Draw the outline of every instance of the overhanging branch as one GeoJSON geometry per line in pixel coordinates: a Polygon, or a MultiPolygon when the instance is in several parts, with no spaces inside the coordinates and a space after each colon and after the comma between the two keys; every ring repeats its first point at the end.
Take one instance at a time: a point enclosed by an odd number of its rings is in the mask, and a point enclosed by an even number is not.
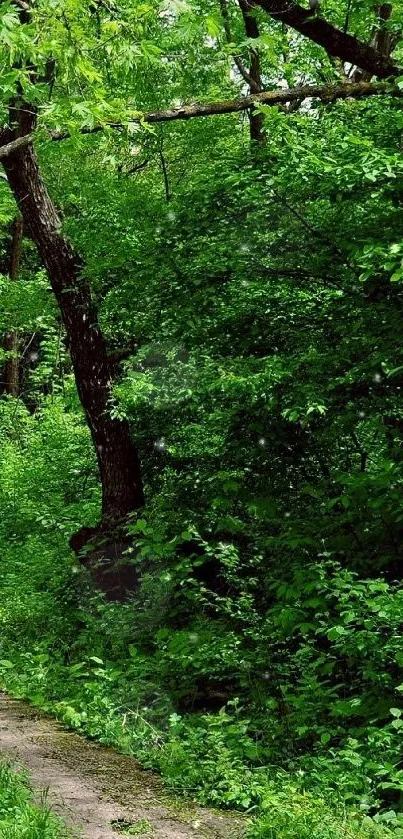
{"type": "MultiPolygon", "coordinates": [[[[337,85],[309,85],[286,89],[277,89],[234,99],[203,103],[198,103],[141,114],[135,113],[132,117],[128,117],[128,123],[145,123],[149,124],[182,120],[215,115],[221,115],[245,111],[252,107],[261,105],[272,106],[290,103],[296,100],[303,100],[309,98],[317,99],[325,103],[348,98],[363,98],[382,95],[388,95],[396,97],[403,97],[403,91],[398,86],[385,82],[367,83],[341,83],[337,85]]],[[[115,122],[83,129],[82,133],[88,134],[101,131],[107,127],[124,129],[124,124],[115,122]]],[[[52,140],[63,140],[69,137],[68,133],[58,132],[51,135],[52,140]]]]}
{"type": "Polygon", "coordinates": [[[250,6],[259,6],[276,21],[286,24],[325,49],[329,55],[337,57],[360,68],[381,79],[396,77],[402,72],[390,58],[384,55],[372,46],[365,44],[346,32],[338,29],[328,22],[320,15],[313,15],[311,11],[304,8],[291,0],[250,0],[250,6]]]}
{"type": "MultiPolygon", "coordinates": [[[[150,123],[150,124],[241,112],[260,105],[272,106],[281,105],[310,98],[327,103],[341,99],[354,98],[364,98],[382,95],[389,95],[395,97],[403,97],[403,90],[397,86],[386,82],[369,83],[365,82],[359,83],[343,83],[336,85],[309,85],[293,88],[268,91],[235,99],[204,103],[198,103],[141,114],[135,113],[127,122],[150,123]]],[[[21,148],[27,146],[33,140],[33,135],[29,134],[13,140],[0,146],[0,159],[4,158],[21,148]]],[[[89,134],[99,132],[108,127],[120,129],[125,128],[124,124],[115,122],[82,129],[82,134],[89,134]]],[[[58,141],[66,139],[70,136],[68,132],[54,132],[51,136],[52,140],[58,141]]]]}

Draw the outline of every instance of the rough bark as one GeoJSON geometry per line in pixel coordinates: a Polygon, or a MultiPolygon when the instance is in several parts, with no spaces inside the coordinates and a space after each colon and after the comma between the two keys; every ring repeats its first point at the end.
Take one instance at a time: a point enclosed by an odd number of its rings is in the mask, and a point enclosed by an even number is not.
{"type": "MultiPolygon", "coordinates": [[[[19,353],[20,343],[20,337],[17,331],[14,330],[7,333],[4,337],[4,349],[12,354],[5,364],[4,375],[4,388],[6,393],[13,396],[18,396],[20,388],[20,377],[19,373],[20,367],[19,353]]],[[[21,252],[23,236],[23,221],[21,217],[16,217],[13,223],[12,228],[9,273],[10,278],[13,282],[18,279],[19,273],[21,252]]]]}
{"type": "MultiPolygon", "coordinates": [[[[139,461],[136,449],[131,439],[128,423],[111,418],[109,404],[112,379],[112,372],[105,341],[99,326],[88,283],[83,276],[83,265],[79,256],[60,232],[60,220],[42,179],[33,145],[29,144],[3,158],[3,164],[10,186],[23,218],[25,230],[35,243],[46,270],[61,313],[66,332],[78,391],[95,446],[102,487],[102,527],[111,527],[143,504],[143,496],[139,461]]],[[[34,127],[34,118],[25,107],[21,111],[16,133],[31,133],[34,127]]],[[[10,131],[8,141],[15,140],[14,131],[10,131]]]]}
{"type": "Polygon", "coordinates": [[[1,145],[0,150],[0,159],[8,156],[8,155],[21,148],[25,148],[33,139],[33,135],[27,135],[15,138],[15,139],[6,141],[6,136],[10,136],[3,132],[2,137],[4,140],[4,144],[1,145]]]}
{"type": "MultiPolygon", "coordinates": [[[[148,113],[141,117],[137,117],[137,121],[143,120],[150,123],[179,120],[186,120],[191,118],[240,112],[247,110],[254,105],[264,104],[270,106],[274,106],[311,98],[315,98],[327,103],[340,99],[353,98],[362,98],[381,95],[389,95],[402,98],[403,92],[399,87],[383,82],[373,84],[367,83],[343,83],[335,85],[309,85],[283,90],[273,90],[251,95],[236,99],[205,103],[200,103],[148,113]]],[[[53,139],[65,139],[67,135],[53,135],[53,139]]]]}

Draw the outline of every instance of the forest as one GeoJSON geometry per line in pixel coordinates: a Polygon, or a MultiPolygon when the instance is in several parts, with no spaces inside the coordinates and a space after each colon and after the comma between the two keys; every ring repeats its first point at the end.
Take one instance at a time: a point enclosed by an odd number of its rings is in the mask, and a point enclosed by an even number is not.
{"type": "MultiPolygon", "coordinates": [[[[99,0],[6,0],[0,3],[1,109],[0,146],[0,686],[92,740],[132,756],[184,801],[244,815],[246,839],[385,839],[403,836],[403,234],[403,1],[380,4],[371,0],[99,0]]],[[[27,834],[23,825],[3,837],[53,838],[53,815],[34,815],[47,826],[27,834]]],[[[0,766],[0,834],[6,780],[25,803],[24,783],[0,766]]]]}

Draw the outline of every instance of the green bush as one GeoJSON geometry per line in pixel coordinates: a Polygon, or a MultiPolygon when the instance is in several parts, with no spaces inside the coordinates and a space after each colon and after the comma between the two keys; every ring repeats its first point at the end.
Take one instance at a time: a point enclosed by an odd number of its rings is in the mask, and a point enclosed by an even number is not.
{"type": "Polygon", "coordinates": [[[67,835],[66,829],[58,818],[52,814],[46,805],[46,800],[43,796],[41,803],[37,805],[32,802],[32,793],[28,785],[27,778],[21,774],[15,774],[8,765],[0,762],[0,839],[61,839],[67,835]]]}
{"type": "Polygon", "coordinates": [[[403,828],[392,833],[385,827],[377,824],[371,819],[359,813],[344,811],[338,806],[332,807],[321,798],[308,793],[304,793],[286,783],[283,789],[267,789],[262,805],[264,814],[255,821],[248,833],[248,839],[385,839],[389,836],[403,836],[403,828]]]}

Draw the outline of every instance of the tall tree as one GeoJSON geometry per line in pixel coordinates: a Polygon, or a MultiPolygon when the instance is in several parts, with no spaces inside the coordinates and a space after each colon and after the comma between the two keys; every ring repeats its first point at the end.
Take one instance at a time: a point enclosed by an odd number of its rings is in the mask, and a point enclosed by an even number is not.
{"type": "MultiPolygon", "coordinates": [[[[127,422],[112,417],[110,401],[113,372],[108,356],[106,343],[99,324],[89,285],[84,277],[82,260],[61,233],[60,219],[43,181],[33,145],[29,143],[5,157],[3,163],[10,187],[20,210],[26,232],[35,243],[49,277],[64,323],[78,391],[95,446],[102,487],[102,528],[110,528],[123,520],[128,514],[142,505],[144,501],[138,454],[127,422]]],[[[3,144],[31,135],[35,128],[36,120],[35,107],[22,101],[13,105],[10,114],[10,127],[2,132],[3,144]]]]}
{"type": "MultiPolygon", "coordinates": [[[[63,31],[65,40],[57,43],[55,31],[50,30],[41,47],[41,33],[51,19],[51,8],[33,7],[36,18],[25,0],[14,0],[22,32],[11,21],[15,31],[15,50],[19,57],[11,67],[17,79],[9,113],[9,124],[1,133],[2,148],[0,154],[9,184],[22,216],[25,231],[35,243],[50,280],[65,327],[78,391],[95,447],[102,486],[102,528],[112,527],[144,503],[138,453],[127,423],[112,416],[110,404],[113,370],[81,257],[62,234],[59,215],[43,180],[33,143],[37,123],[38,101],[52,114],[54,81],[58,60],[62,65],[66,44],[72,58],[65,74],[60,101],[61,114],[66,113],[72,100],[75,114],[84,114],[84,129],[88,131],[88,121],[94,123],[94,113],[102,112],[99,92],[92,93],[91,80],[103,86],[103,116],[115,108],[115,77],[121,85],[121,95],[132,101],[132,92],[128,96],[128,86],[133,84],[129,57],[123,73],[120,52],[100,51],[100,38],[110,41],[110,23],[121,32],[130,57],[134,38],[142,36],[140,52],[152,68],[159,62],[159,48],[144,37],[143,22],[140,31],[136,15],[132,23],[128,10],[99,3],[95,36],[92,31],[93,23],[84,4],[78,3],[73,11],[80,37],[74,31],[64,11],[59,14],[57,34],[63,31]],[[89,101],[83,101],[81,77],[76,84],[74,73],[81,73],[87,84],[89,101]],[[90,41],[83,52],[80,38],[84,32],[90,41]],[[103,36],[101,15],[105,15],[108,28],[103,36]],[[37,34],[32,39],[31,24],[34,20],[37,34]],[[52,55],[55,45],[59,48],[58,59],[52,55]]],[[[260,0],[258,4],[275,20],[289,25],[332,54],[382,78],[396,75],[401,71],[373,46],[364,44],[289,0],[260,0]]],[[[147,115],[148,122],[202,115],[203,108],[184,108],[147,115]]],[[[251,62],[248,75],[251,90],[261,88],[261,74],[258,54],[251,45],[251,62]]],[[[253,40],[260,35],[249,5],[241,1],[241,9],[247,34],[253,40]]],[[[206,109],[204,113],[224,113],[252,106],[247,98],[238,106],[224,101],[215,111],[206,109]]],[[[252,132],[257,140],[261,135],[260,117],[252,120],[252,132]]],[[[162,23],[164,37],[168,38],[173,22],[162,23]]],[[[150,24],[152,33],[156,26],[154,18],[150,24]]],[[[131,118],[124,107],[124,116],[127,121],[131,118]]],[[[332,99],[331,91],[324,96],[332,99]]],[[[140,86],[139,96],[144,95],[140,86]]]]}

